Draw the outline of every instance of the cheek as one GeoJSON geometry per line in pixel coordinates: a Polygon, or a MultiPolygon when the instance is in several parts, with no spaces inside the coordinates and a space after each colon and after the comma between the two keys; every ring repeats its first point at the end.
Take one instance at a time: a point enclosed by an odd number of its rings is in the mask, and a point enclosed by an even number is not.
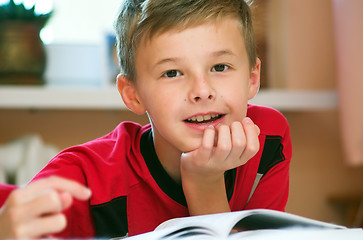
{"type": "MultiPolygon", "coordinates": [[[[222,100],[228,105],[232,112],[233,118],[233,120],[239,121],[243,119],[246,115],[247,110],[248,98],[248,91],[246,90],[238,90],[238,88],[232,88],[227,91],[222,95],[221,96],[222,100]]],[[[239,87],[241,87],[240,84],[239,87]]]]}
{"type": "Polygon", "coordinates": [[[220,86],[220,89],[223,89],[223,91],[221,91],[221,97],[225,99],[227,101],[231,102],[235,104],[241,104],[241,102],[244,103],[248,101],[248,87],[240,83],[238,84],[233,84],[226,86],[220,86]]]}
{"type": "Polygon", "coordinates": [[[158,126],[167,126],[177,118],[178,111],[180,111],[180,106],[179,108],[178,102],[175,97],[174,97],[169,93],[165,94],[161,91],[159,95],[157,91],[156,93],[149,97],[146,104],[146,108],[149,116],[158,126]]]}

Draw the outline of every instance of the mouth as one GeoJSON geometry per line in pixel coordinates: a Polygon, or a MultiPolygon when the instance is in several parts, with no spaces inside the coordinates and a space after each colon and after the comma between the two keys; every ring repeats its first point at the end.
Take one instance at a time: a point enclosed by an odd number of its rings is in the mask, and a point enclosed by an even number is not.
{"type": "Polygon", "coordinates": [[[223,117],[223,114],[208,114],[204,115],[197,115],[192,117],[185,120],[184,121],[188,123],[199,124],[209,124],[223,117]]]}

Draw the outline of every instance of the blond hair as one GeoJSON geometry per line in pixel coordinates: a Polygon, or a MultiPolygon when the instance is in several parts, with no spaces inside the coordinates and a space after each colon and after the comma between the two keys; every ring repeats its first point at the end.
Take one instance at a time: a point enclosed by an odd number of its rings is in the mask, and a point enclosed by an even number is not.
{"type": "Polygon", "coordinates": [[[155,34],[159,34],[174,29],[184,29],[188,27],[200,25],[208,21],[221,19],[228,16],[236,17],[240,22],[244,39],[249,62],[250,69],[255,66],[257,54],[256,53],[256,46],[253,32],[251,12],[247,2],[243,0],[123,0],[123,2],[115,22],[115,26],[117,41],[117,46],[121,72],[125,76],[132,81],[136,80],[135,65],[135,54],[139,43],[142,38],[152,38],[155,34]]]}

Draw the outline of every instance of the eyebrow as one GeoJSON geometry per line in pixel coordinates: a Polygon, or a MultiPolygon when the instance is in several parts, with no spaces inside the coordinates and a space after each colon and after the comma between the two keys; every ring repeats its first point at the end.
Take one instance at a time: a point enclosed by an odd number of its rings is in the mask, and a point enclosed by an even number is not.
{"type": "MultiPolygon", "coordinates": [[[[210,55],[213,57],[230,56],[236,56],[236,54],[230,50],[226,49],[222,49],[224,50],[219,50],[211,53],[210,55]]],[[[181,60],[177,57],[174,58],[168,58],[162,59],[154,64],[154,67],[167,63],[175,63],[181,60]]]]}
{"type": "Polygon", "coordinates": [[[174,63],[179,61],[179,58],[166,58],[164,59],[163,59],[155,63],[154,66],[158,66],[166,63],[174,63]]]}
{"type": "Polygon", "coordinates": [[[227,56],[231,55],[232,56],[236,56],[236,54],[230,50],[226,49],[222,50],[216,51],[211,54],[214,57],[218,57],[227,55],[227,56]]]}

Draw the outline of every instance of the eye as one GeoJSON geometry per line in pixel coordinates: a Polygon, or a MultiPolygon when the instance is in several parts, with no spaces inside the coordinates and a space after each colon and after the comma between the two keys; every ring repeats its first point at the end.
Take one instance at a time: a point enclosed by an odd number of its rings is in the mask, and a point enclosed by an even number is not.
{"type": "Polygon", "coordinates": [[[170,70],[168,71],[163,74],[163,76],[168,78],[172,78],[176,77],[181,76],[181,72],[177,70],[170,70]]]}
{"type": "Polygon", "coordinates": [[[226,71],[229,67],[226,65],[222,64],[218,64],[214,66],[213,66],[211,70],[214,72],[221,72],[226,71]]]}

